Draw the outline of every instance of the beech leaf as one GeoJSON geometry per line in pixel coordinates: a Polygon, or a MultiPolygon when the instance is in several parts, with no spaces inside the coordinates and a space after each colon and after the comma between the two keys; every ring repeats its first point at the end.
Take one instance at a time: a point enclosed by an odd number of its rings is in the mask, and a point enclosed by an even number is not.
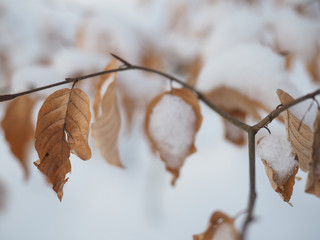
{"type": "Polygon", "coordinates": [[[305,191],[308,193],[313,194],[318,197],[320,197],[320,110],[318,110],[315,122],[314,123],[314,135],[312,147],[312,154],[311,167],[308,174],[305,191]]]}
{"type": "Polygon", "coordinates": [[[271,185],[275,192],[279,193],[283,200],[291,205],[291,203],[289,203],[293,191],[293,187],[295,183],[295,176],[298,170],[296,167],[289,177],[284,183],[279,182],[278,180],[278,176],[275,170],[270,167],[266,161],[262,159],[262,160],[264,164],[266,173],[269,179],[271,185]]]}
{"type": "Polygon", "coordinates": [[[265,167],[265,170],[272,188],[279,194],[285,202],[289,202],[293,191],[293,187],[295,183],[295,176],[298,170],[298,164],[294,157],[292,153],[292,148],[285,136],[280,136],[272,134],[268,136],[261,138],[258,142],[257,152],[261,159],[265,167]]]}
{"type": "Polygon", "coordinates": [[[161,158],[166,165],[166,169],[173,174],[172,184],[173,186],[179,175],[179,170],[188,156],[196,151],[194,144],[195,136],[201,125],[202,117],[197,97],[188,89],[183,88],[181,89],[172,89],[172,91],[166,92],[159,95],[152,99],[147,108],[145,124],[145,130],[148,138],[154,151],[159,153],[161,158]]]}
{"type": "MultiPolygon", "coordinates": [[[[103,75],[100,76],[99,81],[95,89],[94,101],[93,102],[94,117],[97,118],[100,114],[101,116],[101,103],[102,99],[101,94],[102,89],[105,83],[108,79],[108,78],[113,77],[117,75],[116,71],[115,73],[111,73],[103,75]]],[[[105,68],[104,71],[108,71],[112,69],[116,69],[119,68],[120,64],[120,62],[116,59],[115,59],[111,61],[110,62],[105,68]]]]}
{"type": "Polygon", "coordinates": [[[10,145],[12,153],[16,156],[22,165],[24,170],[25,175],[25,179],[27,179],[29,175],[29,171],[27,161],[27,154],[28,146],[34,135],[34,128],[31,117],[35,101],[31,98],[27,96],[22,96],[12,101],[8,104],[4,118],[1,123],[3,129],[5,134],[6,139],[10,145]]]}
{"type": "Polygon", "coordinates": [[[139,104],[136,99],[133,98],[135,97],[130,96],[129,92],[124,88],[126,87],[121,87],[117,89],[121,92],[120,93],[122,106],[121,106],[124,111],[125,116],[126,118],[127,128],[128,130],[132,129],[133,119],[134,115],[136,111],[139,106],[139,104]]]}
{"type": "MultiPolygon", "coordinates": [[[[310,128],[294,115],[289,109],[284,112],[284,119],[286,127],[287,134],[287,138],[291,144],[293,149],[293,153],[296,154],[299,162],[299,167],[304,171],[308,171],[310,168],[312,147],[313,133],[310,128]]],[[[281,103],[284,105],[294,100],[289,94],[278,88],[277,93],[281,103]]]]}
{"type": "MultiPolygon", "coordinates": [[[[242,121],[246,119],[247,115],[256,120],[260,120],[261,118],[258,112],[259,108],[268,111],[263,105],[258,102],[251,99],[239,92],[233,89],[226,87],[222,86],[214,89],[206,94],[207,98],[220,108],[234,117],[242,121]]],[[[243,145],[245,142],[245,136],[244,132],[240,129],[236,128],[231,124],[230,125],[228,121],[224,120],[225,134],[225,138],[229,141],[235,144],[239,145],[243,145]]]]}
{"type": "MultiPolygon", "coordinates": [[[[116,78],[117,74],[114,72],[111,76],[110,83],[101,101],[101,115],[98,115],[95,122],[91,126],[92,131],[92,135],[96,145],[100,150],[101,155],[105,158],[107,162],[114,166],[123,167],[123,166],[120,160],[118,146],[118,137],[121,123],[120,114],[118,107],[116,85],[116,78]]],[[[119,64],[114,62],[112,65],[119,64]]]]}
{"type": "Polygon", "coordinates": [[[236,240],[239,238],[239,234],[234,225],[234,219],[219,211],[213,213],[210,219],[210,222],[208,227],[206,231],[203,233],[192,236],[194,240],[236,240]]]}
{"type": "Polygon", "coordinates": [[[91,151],[88,142],[88,138],[89,126],[91,118],[89,99],[87,95],[81,90],[77,88],[72,89],[62,89],[55,92],[48,97],[43,104],[39,112],[38,117],[35,136],[35,146],[39,156],[39,160],[34,163],[40,171],[46,175],[52,184],[54,190],[61,202],[63,195],[63,186],[69,179],[64,177],[71,171],[71,164],[69,159],[70,151],[83,160],[87,160],[91,158],[91,151]]]}

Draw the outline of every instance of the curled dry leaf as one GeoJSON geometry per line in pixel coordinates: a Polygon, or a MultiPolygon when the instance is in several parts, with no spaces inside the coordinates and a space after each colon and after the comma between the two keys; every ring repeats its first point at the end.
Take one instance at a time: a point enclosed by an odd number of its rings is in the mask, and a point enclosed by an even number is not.
{"type": "Polygon", "coordinates": [[[72,89],[62,89],[55,92],[48,97],[43,104],[39,112],[38,117],[35,136],[35,146],[39,156],[39,160],[34,163],[40,171],[46,175],[52,184],[54,190],[57,194],[61,202],[63,195],[63,187],[69,178],[64,178],[71,170],[71,164],[69,159],[70,151],[83,160],[87,160],[91,158],[91,151],[88,142],[88,138],[89,126],[91,118],[89,99],[87,95],[81,90],[77,88],[72,89]]]}
{"type": "Polygon", "coordinates": [[[298,168],[295,168],[289,176],[285,181],[279,179],[277,172],[268,164],[268,162],[263,159],[262,158],[263,165],[264,163],[266,173],[269,179],[271,185],[275,192],[279,193],[282,198],[284,201],[289,203],[293,191],[293,187],[295,183],[295,176],[298,171],[298,168]]]}
{"type": "Polygon", "coordinates": [[[314,124],[314,135],[312,147],[312,154],[311,167],[308,174],[305,191],[308,193],[313,194],[318,197],[320,197],[320,110],[318,110],[316,120],[314,124]]]}
{"type": "MultiPolygon", "coordinates": [[[[247,116],[249,116],[256,120],[260,120],[261,118],[258,112],[259,108],[268,111],[264,106],[256,101],[252,100],[245,96],[241,93],[233,89],[222,86],[214,89],[206,94],[207,98],[220,108],[234,117],[240,119],[238,120],[244,121],[247,116]]],[[[243,145],[245,142],[245,137],[244,132],[240,129],[234,127],[226,121],[224,119],[225,133],[225,138],[233,143],[239,145],[243,145]]]]}
{"type": "Polygon", "coordinates": [[[163,56],[163,52],[151,43],[147,41],[143,43],[144,49],[141,54],[141,60],[142,66],[146,67],[147,68],[157,69],[161,71],[164,69],[164,63],[163,56]]]}
{"type": "Polygon", "coordinates": [[[159,153],[161,158],[166,165],[167,170],[173,174],[172,184],[173,186],[179,175],[179,170],[188,156],[196,151],[194,144],[196,133],[199,129],[202,121],[202,117],[198,100],[194,94],[188,89],[183,88],[181,89],[172,89],[172,91],[161,94],[152,99],[147,108],[145,124],[145,130],[148,138],[154,151],[159,153]]]}
{"type": "MultiPolygon", "coordinates": [[[[225,132],[224,134],[226,139],[231,142],[239,146],[241,146],[245,144],[245,135],[242,129],[240,129],[228,121],[224,119],[223,120],[223,121],[225,132]]],[[[243,112],[235,110],[236,111],[229,112],[229,114],[238,119],[242,121],[245,121],[246,114],[243,112]]]]}
{"type": "Polygon", "coordinates": [[[317,46],[314,53],[313,57],[307,62],[307,70],[308,70],[310,75],[314,81],[319,82],[320,80],[320,71],[319,67],[320,63],[320,47],[318,46],[317,46]]]}
{"type": "Polygon", "coordinates": [[[206,231],[203,233],[192,236],[194,240],[236,240],[239,238],[239,234],[236,229],[234,225],[234,219],[219,211],[217,211],[211,216],[209,225],[206,231]]]}
{"type": "Polygon", "coordinates": [[[198,78],[200,72],[203,66],[203,59],[199,56],[196,57],[196,58],[192,60],[189,64],[186,64],[187,72],[186,70],[188,77],[189,75],[187,82],[189,85],[194,86],[196,85],[198,78]]]}
{"type": "MultiPolygon", "coordinates": [[[[102,100],[101,93],[103,86],[107,80],[111,77],[115,77],[117,75],[116,71],[115,73],[111,73],[103,75],[100,76],[99,81],[95,89],[95,92],[93,104],[94,115],[95,119],[99,116],[101,115],[101,102],[102,100]]],[[[112,69],[116,69],[119,68],[120,64],[118,60],[114,59],[105,67],[104,71],[108,71],[112,69]]]]}
{"type": "MultiPolygon", "coordinates": [[[[293,149],[293,153],[297,156],[299,162],[299,166],[303,171],[307,171],[310,169],[312,145],[313,133],[310,128],[294,115],[290,110],[286,110],[284,114],[284,119],[286,127],[287,134],[287,138],[291,144],[293,149]]],[[[289,94],[278,88],[277,93],[281,103],[284,105],[294,100],[289,94]]]]}
{"type": "MultiPolygon", "coordinates": [[[[92,125],[92,135],[96,145],[100,150],[101,154],[107,161],[109,163],[115,166],[122,167],[123,166],[120,160],[118,148],[118,136],[119,134],[121,121],[118,107],[116,85],[116,78],[117,74],[113,73],[111,76],[110,81],[106,82],[106,84],[110,83],[109,84],[106,91],[103,96],[101,103],[96,106],[97,108],[101,108],[101,114],[97,116],[96,121],[92,125]]],[[[114,62],[110,64],[112,68],[118,66],[119,62],[114,62]]],[[[97,89],[99,92],[105,80],[103,80],[100,89],[97,89]]]]}
{"type": "Polygon", "coordinates": [[[137,109],[140,107],[138,101],[131,96],[126,88],[120,85],[120,87],[118,84],[118,88],[120,95],[121,109],[125,110],[124,111],[126,125],[126,129],[128,132],[132,129],[134,116],[137,109]]]}
{"type": "Polygon", "coordinates": [[[293,54],[286,53],[284,54],[285,62],[285,69],[289,72],[292,68],[294,58],[293,54]]]}
{"type": "Polygon", "coordinates": [[[27,179],[29,175],[29,171],[27,161],[27,152],[29,144],[32,139],[34,135],[34,128],[31,117],[35,101],[31,98],[27,96],[22,96],[12,101],[8,104],[4,118],[1,123],[3,129],[5,134],[6,139],[10,145],[12,153],[16,156],[22,165],[24,169],[25,175],[25,179],[27,179]]]}
{"type": "Polygon", "coordinates": [[[282,198],[285,202],[289,202],[293,191],[293,187],[295,183],[295,176],[298,170],[298,164],[294,157],[292,153],[292,148],[285,136],[273,134],[262,138],[258,141],[257,152],[261,159],[265,167],[265,170],[268,177],[271,185],[274,190],[279,193],[282,198]]]}

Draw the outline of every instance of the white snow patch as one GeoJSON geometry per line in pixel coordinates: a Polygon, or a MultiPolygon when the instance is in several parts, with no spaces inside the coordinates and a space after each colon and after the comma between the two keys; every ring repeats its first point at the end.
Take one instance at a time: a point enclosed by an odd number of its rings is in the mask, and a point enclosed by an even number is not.
{"type": "Polygon", "coordinates": [[[314,54],[314,50],[318,41],[320,32],[320,25],[318,20],[313,20],[309,18],[303,16],[292,9],[284,8],[275,12],[274,23],[273,23],[275,30],[276,37],[280,48],[283,51],[288,51],[292,53],[296,54],[300,57],[305,60],[310,60],[314,54]]]}
{"type": "Polygon", "coordinates": [[[80,50],[73,48],[65,48],[57,52],[53,57],[52,62],[53,60],[52,67],[64,76],[69,77],[75,74],[83,73],[91,73],[97,71],[102,71],[104,67],[107,62],[108,57],[90,52],[80,50]]]}
{"type": "Polygon", "coordinates": [[[169,167],[174,168],[180,167],[185,157],[188,153],[191,144],[192,144],[195,131],[194,124],[195,126],[196,117],[194,111],[191,106],[184,101],[184,100],[177,96],[165,94],[155,107],[150,117],[149,128],[150,135],[157,144],[161,153],[168,161],[167,163],[169,167]]]}
{"type": "Polygon", "coordinates": [[[287,71],[285,71],[283,58],[267,47],[259,44],[243,44],[229,49],[209,61],[207,61],[200,73],[196,88],[205,92],[220,86],[225,86],[239,91],[250,98],[258,101],[264,104],[271,109],[275,108],[279,103],[276,93],[276,89],[280,88],[288,90],[295,87],[289,83],[287,71]]]}
{"type": "Polygon", "coordinates": [[[280,182],[283,182],[287,180],[287,178],[297,166],[297,162],[292,154],[292,148],[290,144],[285,135],[272,134],[263,138],[262,138],[257,148],[257,153],[260,158],[265,160],[269,165],[277,174],[280,182]]]}
{"type": "Polygon", "coordinates": [[[226,223],[222,223],[218,228],[212,240],[234,240],[236,239],[233,227],[230,224],[226,223]]]}
{"type": "Polygon", "coordinates": [[[26,66],[16,69],[13,74],[12,79],[11,91],[14,92],[18,92],[23,91],[37,87],[39,87],[47,84],[59,82],[64,80],[63,76],[49,67],[40,65],[26,65],[26,66]]]}
{"type": "Polygon", "coordinates": [[[213,11],[214,30],[211,35],[208,39],[204,47],[205,59],[210,59],[214,58],[221,53],[229,49],[238,45],[245,44],[254,43],[259,42],[263,35],[263,33],[266,29],[266,19],[263,12],[258,9],[254,9],[246,8],[242,6],[236,6],[225,1],[223,1],[218,3],[216,8],[211,10],[213,11]]]}

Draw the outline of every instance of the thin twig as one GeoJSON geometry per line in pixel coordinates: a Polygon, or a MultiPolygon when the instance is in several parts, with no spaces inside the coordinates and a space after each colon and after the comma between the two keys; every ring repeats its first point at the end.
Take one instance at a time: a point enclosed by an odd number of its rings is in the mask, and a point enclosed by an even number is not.
{"type": "Polygon", "coordinates": [[[122,58],[112,53],[110,53],[113,57],[117,59],[121,62],[126,66],[129,67],[133,65],[131,64],[122,58]]]}
{"type": "Polygon", "coordinates": [[[310,110],[313,104],[313,101],[312,101],[309,106],[308,108],[301,119],[298,127],[298,131],[300,131],[302,124],[307,114],[310,110]]]}
{"type": "Polygon", "coordinates": [[[0,95],[0,102],[12,100],[12,99],[25,95],[40,91],[51,88],[65,84],[69,83],[71,82],[66,79],[65,81],[60,82],[52,84],[37,88],[33,89],[18,93],[12,94],[0,95]]]}
{"type": "Polygon", "coordinates": [[[268,132],[270,135],[271,133],[271,132],[267,125],[262,128],[265,128],[268,132]]]}
{"type": "Polygon", "coordinates": [[[271,122],[277,117],[284,111],[293,106],[308,99],[312,99],[316,97],[315,96],[320,94],[320,89],[317,90],[311,93],[307,94],[292,101],[284,105],[282,105],[278,107],[270,113],[264,118],[259,122],[253,126],[252,126],[255,131],[258,131],[265,126],[271,122]]]}
{"type": "Polygon", "coordinates": [[[40,91],[51,88],[66,84],[75,82],[76,81],[80,81],[86,79],[95,77],[115,72],[118,72],[128,70],[127,68],[120,68],[116,69],[113,69],[105,71],[95,73],[75,78],[67,78],[63,81],[56,83],[48,85],[43,86],[38,88],[36,88],[29,90],[13,94],[10,94],[0,95],[0,102],[8,101],[24,95],[26,95],[40,91]]]}
{"type": "Polygon", "coordinates": [[[240,240],[244,240],[246,235],[247,230],[250,222],[254,219],[253,214],[254,207],[255,205],[256,195],[255,182],[256,184],[255,177],[255,137],[256,133],[251,127],[248,133],[248,141],[249,149],[248,147],[249,155],[249,178],[250,182],[249,187],[250,191],[249,192],[249,199],[247,211],[247,215],[243,225],[240,237],[240,240]]]}

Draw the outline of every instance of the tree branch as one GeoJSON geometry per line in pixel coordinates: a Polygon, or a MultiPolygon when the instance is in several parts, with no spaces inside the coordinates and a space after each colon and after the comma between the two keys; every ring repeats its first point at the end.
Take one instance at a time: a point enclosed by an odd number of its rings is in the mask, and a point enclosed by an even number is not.
{"type": "Polygon", "coordinates": [[[256,184],[255,177],[255,139],[256,131],[252,128],[251,127],[248,133],[248,142],[249,148],[248,146],[249,156],[249,199],[246,218],[242,227],[242,230],[240,236],[240,240],[244,240],[246,235],[247,230],[250,222],[254,219],[253,214],[254,207],[255,205],[256,195],[255,182],[256,184]]]}
{"type": "Polygon", "coordinates": [[[250,126],[243,122],[237,119],[230,115],[214,104],[203,94],[197,90],[192,86],[180,80],[173,76],[163,72],[153,69],[140,66],[133,65],[124,60],[118,56],[114,54],[110,54],[114,57],[123,63],[126,67],[125,67],[121,69],[130,70],[139,70],[147,72],[150,72],[164,77],[170,80],[178,83],[184,87],[192,91],[197,95],[198,99],[205,103],[206,105],[222,117],[244,131],[248,132],[250,126]]]}
{"type": "Polygon", "coordinates": [[[235,118],[224,111],[214,104],[201,93],[192,86],[166,73],[157,70],[144,67],[140,66],[133,65],[119,57],[114,54],[111,54],[126,66],[118,68],[95,73],[74,78],[66,78],[65,81],[60,82],[53,84],[30,90],[14,94],[0,95],[0,102],[5,101],[11,100],[17,97],[25,95],[43,90],[61,85],[95,77],[111,73],[132,70],[138,70],[146,72],[150,72],[164,77],[172,81],[176,82],[180,84],[184,87],[192,91],[197,95],[198,99],[205,103],[206,105],[222,117],[241,129],[248,131],[250,126],[243,122],[235,118]]]}
{"type": "Polygon", "coordinates": [[[240,238],[241,240],[245,239],[247,230],[249,225],[252,221],[254,219],[253,214],[256,198],[255,173],[255,135],[260,129],[265,127],[284,111],[293,106],[308,99],[315,99],[316,95],[320,94],[320,89],[292,101],[287,104],[283,105],[269,113],[268,115],[255,125],[251,126],[233,117],[211,102],[207,97],[192,86],[168,74],[157,70],[131,64],[125,60],[114,54],[110,54],[124,64],[122,67],[105,71],[95,73],[74,78],[66,78],[64,81],[18,93],[12,94],[0,95],[0,102],[11,100],[17,97],[29,94],[58,86],[69,83],[74,83],[82,80],[91,78],[111,73],[132,70],[138,70],[153,73],[164,77],[170,80],[178,83],[184,87],[190,90],[204,103],[211,109],[228,121],[237,127],[247,132],[248,133],[249,169],[249,184],[250,188],[248,205],[247,210],[247,215],[242,227],[240,238]]]}
{"type": "Polygon", "coordinates": [[[317,90],[311,93],[307,94],[292,101],[287,104],[283,105],[282,105],[278,108],[277,108],[270,113],[264,118],[259,122],[253,126],[252,126],[255,131],[259,131],[262,128],[270,123],[284,111],[293,106],[308,99],[314,99],[316,95],[319,95],[320,93],[320,89],[317,90]]]}

